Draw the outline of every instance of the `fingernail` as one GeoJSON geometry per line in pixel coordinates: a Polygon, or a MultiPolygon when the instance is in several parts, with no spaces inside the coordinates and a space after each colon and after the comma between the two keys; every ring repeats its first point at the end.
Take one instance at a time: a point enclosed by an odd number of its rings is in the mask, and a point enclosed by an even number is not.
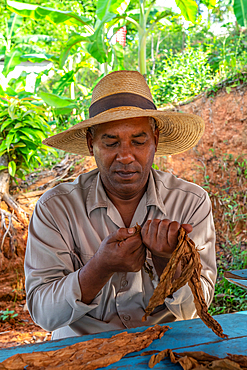
{"type": "Polygon", "coordinates": [[[136,230],[135,227],[131,227],[133,228],[128,228],[128,233],[130,234],[134,234],[136,230]]]}

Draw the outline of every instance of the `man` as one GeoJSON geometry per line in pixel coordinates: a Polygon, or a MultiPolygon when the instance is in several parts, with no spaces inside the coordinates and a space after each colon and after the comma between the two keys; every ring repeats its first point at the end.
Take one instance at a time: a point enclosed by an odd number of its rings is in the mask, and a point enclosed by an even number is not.
{"type": "MultiPolygon", "coordinates": [[[[90,118],[61,133],[46,140],[46,144],[75,153],[94,155],[98,168],[86,174],[80,175],[73,183],[61,184],[45,193],[37,204],[30,224],[25,263],[27,302],[33,320],[48,331],[53,331],[53,339],[98,332],[142,326],[142,316],[161,274],[177,244],[178,230],[182,224],[200,250],[202,264],[201,281],[206,301],[209,305],[213,297],[216,274],[215,251],[215,236],[210,203],[207,193],[197,185],[178,179],[173,175],[152,169],[154,155],[164,155],[182,152],[194,146],[200,138],[204,129],[203,120],[193,115],[158,111],[153,103],[150,91],[142,75],[133,71],[119,71],[107,75],[95,87],[89,112],[90,118]],[[143,267],[146,260],[153,268],[154,278],[150,278],[143,267]],[[141,234],[135,234],[135,224],[142,226],[141,234]]],[[[144,325],[149,325],[196,317],[196,312],[191,291],[187,284],[170,297],[150,315],[144,325]]],[[[174,278],[179,277],[181,272],[179,265],[174,278]]]]}

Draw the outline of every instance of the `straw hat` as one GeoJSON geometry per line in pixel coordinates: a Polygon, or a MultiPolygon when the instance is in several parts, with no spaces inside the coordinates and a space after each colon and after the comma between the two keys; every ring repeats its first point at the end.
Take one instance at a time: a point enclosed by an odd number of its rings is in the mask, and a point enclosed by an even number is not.
{"type": "Polygon", "coordinates": [[[143,76],[138,71],[117,71],[109,74],[100,80],[93,90],[91,105],[89,109],[89,114],[90,118],[79,123],[63,132],[44,140],[44,144],[73,153],[80,154],[84,156],[89,155],[86,139],[86,133],[88,128],[94,125],[102,124],[118,120],[140,117],[153,117],[160,132],[158,148],[156,154],[158,156],[175,154],[183,152],[193,147],[200,139],[204,131],[204,122],[199,116],[183,113],[167,112],[158,110],[155,106],[148,86],[143,76]]]}

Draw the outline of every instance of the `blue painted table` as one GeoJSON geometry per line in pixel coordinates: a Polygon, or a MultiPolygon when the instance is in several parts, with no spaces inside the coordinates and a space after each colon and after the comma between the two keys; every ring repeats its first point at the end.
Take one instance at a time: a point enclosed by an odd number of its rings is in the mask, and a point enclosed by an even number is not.
{"type": "MultiPolygon", "coordinates": [[[[203,351],[212,355],[216,355],[223,358],[227,353],[247,355],[247,311],[232,314],[218,315],[214,317],[221,325],[225,334],[229,335],[229,339],[222,339],[217,336],[199,319],[175,322],[166,324],[172,328],[166,332],[162,338],[154,341],[148,348],[138,352],[130,353],[116,363],[108,366],[106,370],[148,369],[148,361],[152,355],[141,356],[142,352],[154,350],[158,351],[169,348],[176,352],[193,351],[203,351]]],[[[115,331],[92,335],[88,335],[80,337],[76,337],[41,343],[9,348],[0,350],[0,362],[13,355],[19,353],[29,353],[41,351],[49,351],[63,348],[72,344],[92,339],[96,337],[101,338],[111,337],[121,331],[115,331]]],[[[156,365],[154,369],[158,370],[165,369],[181,369],[180,365],[171,364],[169,360],[167,359],[156,365]]],[[[145,327],[126,330],[130,332],[144,331],[145,327]]]]}
{"type": "Polygon", "coordinates": [[[224,273],[224,277],[232,283],[241,287],[247,289],[247,269],[244,269],[240,270],[227,271],[224,273]]]}

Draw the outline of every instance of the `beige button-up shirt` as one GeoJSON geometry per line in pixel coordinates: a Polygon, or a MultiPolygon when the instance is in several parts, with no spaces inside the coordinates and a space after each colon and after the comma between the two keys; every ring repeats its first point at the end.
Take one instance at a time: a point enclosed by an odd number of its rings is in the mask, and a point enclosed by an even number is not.
{"type": "MultiPolygon", "coordinates": [[[[72,183],[61,184],[45,193],[38,202],[29,225],[29,234],[26,252],[25,263],[27,302],[30,313],[34,321],[48,331],[53,331],[53,339],[86,334],[149,325],[197,317],[190,288],[186,285],[173,294],[173,298],[167,298],[162,306],[158,307],[148,319],[143,323],[144,310],[158,282],[158,275],[152,281],[142,268],[139,272],[115,273],[90,304],[86,304],[81,301],[81,293],[78,278],[79,269],[89,261],[97,251],[103,239],[119,228],[125,226],[118,211],[105,193],[98,170],[96,169],[86,174],[82,174],[72,183]]],[[[136,210],[130,226],[143,225],[147,219],[168,219],[193,225],[193,231],[190,236],[199,248],[202,264],[201,281],[206,301],[209,305],[212,300],[216,277],[215,234],[209,197],[201,187],[177,178],[171,174],[151,169],[147,189],[136,210]]],[[[148,262],[152,265],[152,259],[148,256],[148,262]]]]}

